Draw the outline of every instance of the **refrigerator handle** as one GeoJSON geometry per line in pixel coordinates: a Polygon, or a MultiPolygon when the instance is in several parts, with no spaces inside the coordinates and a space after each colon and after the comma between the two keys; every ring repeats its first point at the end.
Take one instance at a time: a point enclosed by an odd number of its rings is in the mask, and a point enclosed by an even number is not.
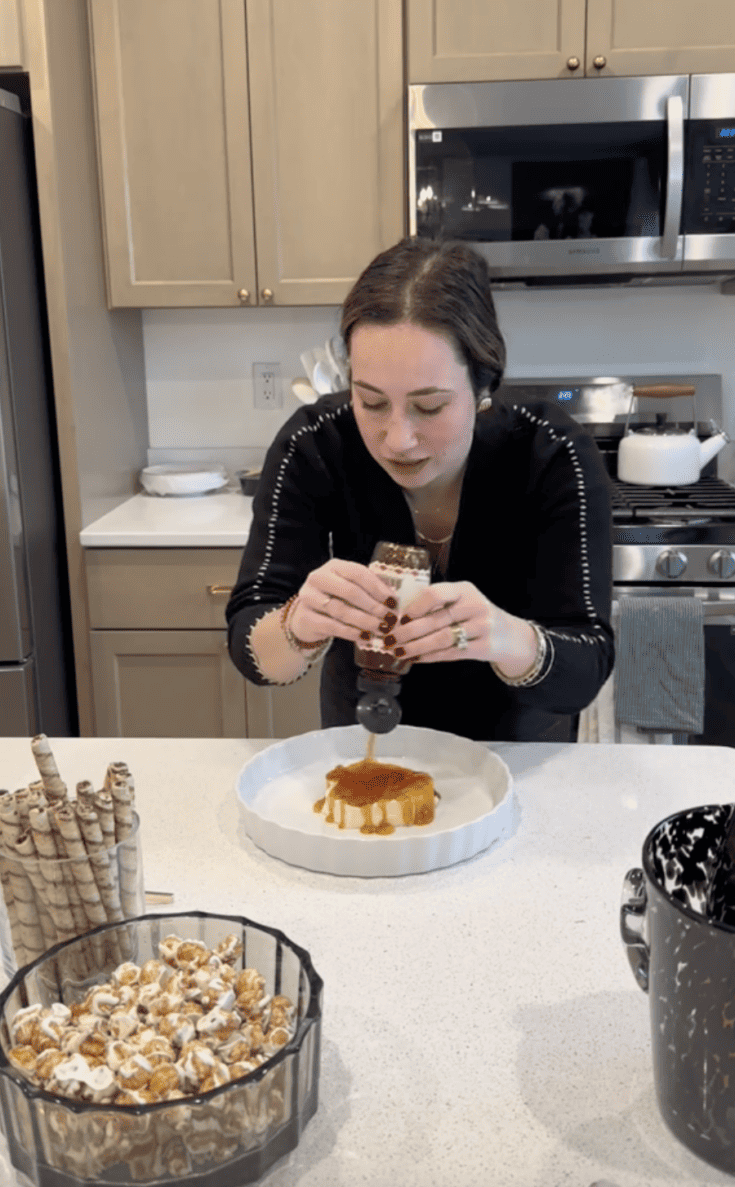
{"type": "Polygon", "coordinates": [[[663,233],[661,237],[661,258],[676,259],[679,232],[681,221],[683,193],[684,141],[684,122],[682,97],[677,95],[668,97],[666,115],[668,160],[664,222],[663,233]]]}

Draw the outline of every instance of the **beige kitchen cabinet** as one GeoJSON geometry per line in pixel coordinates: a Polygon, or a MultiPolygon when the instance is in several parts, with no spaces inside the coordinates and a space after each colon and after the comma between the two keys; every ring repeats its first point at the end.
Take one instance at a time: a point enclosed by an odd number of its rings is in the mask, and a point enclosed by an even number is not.
{"type": "Polygon", "coordinates": [[[707,0],[703,5],[684,0],[596,0],[482,0],[407,0],[409,81],[415,83],[682,73],[726,72],[735,69],[735,3],[731,0],[707,0]]]}
{"type": "Polygon", "coordinates": [[[403,73],[401,0],[194,0],[88,0],[98,146],[101,204],[110,306],[205,306],[338,304],[369,259],[403,235],[403,73]]]}
{"type": "Polygon", "coordinates": [[[169,549],[88,549],[86,553],[95,734],[99,736],[206,737],[285,737],[319,728],[319,664],[301,680],[290,686],[255,686],[247,683],[236,670],[227,653],[224,613],[228,590],[236,578],[241,549],[169,549]]]}
{"type": "MultiPolygon", "coordinates": [[[[21,20],[18,0],[0,0],[0,67],[6,67],[23,68],[23,57],[21,31],[21,20]]],[[[0,89],[3,81],[0,77],[0,89]]]]}

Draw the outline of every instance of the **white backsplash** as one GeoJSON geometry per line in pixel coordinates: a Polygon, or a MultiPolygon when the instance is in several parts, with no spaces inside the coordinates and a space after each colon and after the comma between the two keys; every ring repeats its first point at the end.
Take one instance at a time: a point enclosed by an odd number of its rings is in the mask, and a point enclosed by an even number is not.
{"type": "MultiPolygon", "coordinates": [[[[299,405],[289,388],[293,379],[304,374],[298,355],[323,343],[339,329],[339,307],[249,309],[144,310],[143,319],[150,440],[149,461],[220,461],[233,470],[259,464],[274,434],[299,405]],[[280,362],[285,406],[270,413],[253,408],[252,362],[280,362]]],[[[530,291],[495,294],[499,319],[508,347],[507,377],[532,379],[565,375],[594,376],[722,373],[725,429],[735,439],[735,297],[721,295],[715,285],[644,290],[623,289],[530,291]]],[[[735,481],[731,450],[722,476],[735,481]]]]}

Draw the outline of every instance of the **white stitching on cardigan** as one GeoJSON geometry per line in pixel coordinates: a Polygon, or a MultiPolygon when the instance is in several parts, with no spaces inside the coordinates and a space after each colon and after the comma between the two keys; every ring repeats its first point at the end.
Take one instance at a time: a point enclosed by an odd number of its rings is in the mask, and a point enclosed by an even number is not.
{"type": "Polygon", "coordinates": [[[548,635],[566,642],[583,643],[598,645],[606,639],[605,634],[598,621],[598,616],[592,601],[590,585],[590,570],[587,534],[587,501],[584,483],[584,473],[573,443],[565,434],[557,433],[547,420],[538,417],[523,406],[513,405],[513,410],[519,413],[536,425],[547,429],[552,440],[562,442],[567,449],[576,478],[579,500],[579,510],[581,545],[581,565],[583,581],[583,596],[586,612],[590,621],[590,629],[600,637],[594,638],[587,634],[571,635],[552,629],[547,626],[543,628],[548,635]]]}
{"type": "Polygon", "coordinates": [[[345,403],[332,411],[320,413],[315,423],[303,426],[289,438],[287,449],[278,471],[274,485],[274,498],[270,516],[268,521],[267,534],[263,560],[253,582],[252,593],[253,601],[260,601],[263,595],[257,591],[263,582],[274,546],[278,518],[279,500],[287,467],[294,456],[298,439],[306,433],[316,433],[324,423],[326,419],[333,420],[350,409],[349,403],[345,403]]]}

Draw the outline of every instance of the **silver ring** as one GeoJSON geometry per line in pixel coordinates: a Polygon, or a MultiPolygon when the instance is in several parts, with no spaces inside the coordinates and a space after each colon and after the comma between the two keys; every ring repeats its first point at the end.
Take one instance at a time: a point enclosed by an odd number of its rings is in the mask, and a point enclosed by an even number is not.
{"type": "Polygon", "coordinates": [[[453,646],[459,650],[465,650],[468,646],[468,636],[463,626],[454,622],[452,625],[453,646]]]}

